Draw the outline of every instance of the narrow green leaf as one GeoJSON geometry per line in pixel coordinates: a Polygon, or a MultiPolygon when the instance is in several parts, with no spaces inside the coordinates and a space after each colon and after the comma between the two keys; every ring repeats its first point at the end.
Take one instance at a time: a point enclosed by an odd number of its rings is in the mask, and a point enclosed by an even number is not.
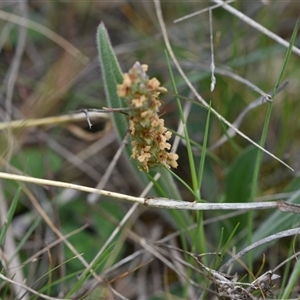
{"type": "MultiPolygon", "coordinates": [[[[273,233],[276,228],[279,229],[284,230],[285,226],[289,222],[284,222],[286,223],[281,225],[284,227],[279,226],[283,219],[287,217],[279,217],[280,213],[277,211],[261,225],[253,236],[251,235],[253,234],[251,228],[252,228],[253,212],[248,212],[248,244],[252,244],[252,240],[256,240],[263,237],[273,233]],[[261,229],[264,228],[264,230],[261,229]]],[[[287,66],[292,50],[293,45],[296,37],[299,25],[299,19],[298,19],[294,28],[289,47],[285,56],[282,67],[274,87],[272,98],[276,95],[277,88],[282,79],[283,74],[287,66]]],[[[253,201],[256,195],[259,174],[259,170],[263,152],[259,151],[256,158],[253,179],[251,187],[251,200],[253,201]]],[[[269,104],[264,125],[261,139],[260,144],[262,147],[265,145],[272,109],[272,104],[269,104]]],[[[294,196],[289,200],[293,203],[298,197],[294,196]]]]}
{"type": "MultiPolygon", "coordinates": [[[[177,105],[184,131],[184,135],[186,142],[186,146],[189,164],[191,174],[192,186],[195,195],[197,195],[196,200],[200,200],[201,199],[199,186],[194,158],[189,135],[186,125],[186,122],[182,106],[179,97],[176,97],[176,99],[177,105]]],[[[165,52],[168,66],[172,84],[174,92],[177,96],[178,92],[177,87],[174,76],[172,70],[170,61],[167,50],[165,52]]]]}
{"type": "Polygon", "coordinates": [[[206,122],[204,136],[202,149],[200,162],[198,171],[199,189],[201,188],[202,184],[204,170],[207,147],[209,135],[210,118],[211,110],[211,102],[208,111],[206,122]]]}
{"type": "MultiPolygon", "coordinates": [[[[123,75],[111,44],[108,33],[103,22],[98,26],[97,35],[97,43],[99,58],[105,90],[106,96],[107,106],[110,108],[125,108],[126,106],[125,102],[118,96],[117,91],[117,85],[123,83],[123,75]]],[[[116,113],[112,113],[112,118],[115,130],[121,144],[127,132],[128,128],[128,121],[124,114],[116,113]]],[[[136,175],[136,180],[140,180],[143,185],[146,185],[149,181],[145,175],[133,164],[131,165],[136,175]]],[[[130,159],[131,152],[131,148],[130,143],[125,149],[128,159],[130,159]]]]}
{"type": "Polygon", "coordinates": [[[7,214],[6,220],[2,228],[1,227],[0,238],[0,247],[1,247],[7,231],[9,226],[10,226],[12,219],[16,209],[20,194],[21,188],[22,187],[19,187],[10,206],[8,211],[7,214]]]}
{"type": "Polygon", "coordinates": [[[285,57],[282,68],[281,67],[280,73],[274,87],[274,89],[272,97],[274,97],[275,94],[276,96],[276,92],[281,81],[283,76],[283,74],[287,66],[287,64],[290,58],[297,34],[299,27],[299,18],[298,18],[294,28],[289,46],[287,51],[285,57]]]}
{"type": "MultiPolygon", "coordinates": [[[[251,184],[253,179],[254,173],[254,162],[256,158],[258,150],[252,146],[249,146],[241,152],[239,154],[229,167],[226,172],[225,185],[225,202],[248,202],[251,195],[251,184]]],[[[240,216],[239,218],[246,218],[240,216]]]]}
{"type": "Polygon", "coordinates": [[[296,262],[294,266],[293,265],[293,270],[289,278],[288,284],[287,285],[282,296],[282,299],[288,299],[290,298],[293,291],[298,285],[299,278],[300,274],[300,261],[298,260],[296,260],[296,262]]]}
{"type": "MultiPolygon", "coordinates": [[[[126,106],[123,100],[118,96],[117,91],[117,84],[121,84],[123,80],[123,76],[112,46],[105,26],[102,22],[98,27],[97,34],[97,42],[99,58],[100,61],[106,96],[108,107],[113,108],[121,108],[126,106]]],[[[118,138],[122,141],[126,135],[127,129],[127,123],[125,116],[122,114],[117,113],[113,113],[112,120],[113,118],[114,125],[117,130],[118,138]]]]}

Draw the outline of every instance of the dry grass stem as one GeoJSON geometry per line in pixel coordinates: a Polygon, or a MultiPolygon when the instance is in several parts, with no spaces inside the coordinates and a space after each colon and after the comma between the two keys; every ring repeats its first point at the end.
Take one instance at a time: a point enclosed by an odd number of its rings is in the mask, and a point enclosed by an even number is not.
{"type": "Polygon", "coordinates": [[[74,189],[80,191],[90,193],[96,193],[104,196],[127,201],[131,202],[135,202],[141,204],[151,207],[171,209],[188,210],[249,210],[264,209],[277,208],[279,203],[275,202],[267,202],[245,203],[202,203],[190,202],[174,200],[166,198],[152,198],[136,197],[124,194],[103,190],[99,190],[97,189],[79,185],[63,182],[37,178],[26,176],[1,172],[0,173],[0,178],[24,182],[28,182],[40,185],[53,186],[64,188],[74,189]]]}
{"type": "MultiPolygon", "coordinates": [[[[0,123],[0,130],[9,129],[27,128],[39,126],[56,126],[60,124],[62,124],[74,122],[81,122],[86,120],[86,116],[84,112],[79,112],[81,113],[70,114],[59,116],[49,117],[37,119],[31,119],[17,120],[8,122],[4,122],[0,123]]],[[[89,113],[89,117],[92,121],[99,120],[108,120],[109,118],[108,114],[106,113],[95,112],[91,112],[89,113]]]]}

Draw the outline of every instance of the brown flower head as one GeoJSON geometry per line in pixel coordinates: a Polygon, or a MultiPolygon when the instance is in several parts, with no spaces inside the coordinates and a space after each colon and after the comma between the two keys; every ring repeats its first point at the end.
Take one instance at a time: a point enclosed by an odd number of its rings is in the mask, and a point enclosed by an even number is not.
{"type": "Polygon", "coordinates": [[[167,142],[171,137],[171,133],[164,125],[164,120],[159,118],[158,113],[161,103],[158,98],[161,92],[167,92],[165,88],[160,86],[160,82],[155,78],[150,79],[146,73],[148,66],[136,62],[128,73],[123,74],[123,83],[117,86],[118,95],[125,98],[128,107],[133,109],[129,111],[129,128],[132,139],[132,153],[131,157],[137,160],[140,169],[147,172],[152,168],[162,164],[170,169],[170,167],[177,168],[177,164],[178,154],[167,152],[172,146],[167,142]]]}

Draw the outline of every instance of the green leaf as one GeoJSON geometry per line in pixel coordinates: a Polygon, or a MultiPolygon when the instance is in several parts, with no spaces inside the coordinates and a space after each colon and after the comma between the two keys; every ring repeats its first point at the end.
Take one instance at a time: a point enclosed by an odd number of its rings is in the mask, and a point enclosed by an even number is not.
{"type": "MultiPolygon", "coordinates": [[[[97,42],[99,58],[101,66],[102,74],[105,90],[108,107],[113,108],[121,108],[126,106],[123,100],[118,96],[117,91],[117,84],[121,84],[123,80],[123,76],[112,46],[106,29],[103,23],[101,23],[98,28],[97,33],[97,42]]],[[[112,120],[113,118],[114,125],[117,130],[118,136],[121,142],[126,135],[127,129],[127,122],[124,115],[116,113],[113,113],[112,120]]]]}
{"type": "MultiPolygon", "coordinates": [[[[255,169],[255,165],[254,163],[257,156],[258,149],[251,145],[244,150],[234,161],[231,165],[226,175],[225,184],[225,203],[235,202],[239,203],[244,202],[248,202],[251,197],[251,187],[255,169]]],[[[239,222],[240,224],[238,231],[245,229],[247,225],[247,219],[244,214],[230,219],[230,226],[229,231],[233,230],[233,229],[239,222]]]]}
{"type": "MultiPolygon", "coordinates": [[[[107,105],[110,108],[125,108],[126,106],[125,102],[118,96],[117,91],[117,85],[123,83],[123,75],[111,44],[108,33],[103,23],[101,23],[98,28],[97,33],[97,43],[99,58],[102,74],[103,82],[105,89],[107,105]]],[[[124,114],[116,113],[112,113],[112,118],[115,129],[120,142],[121,143],[124,139],[128,130],[128,121],[124,114]]],[[[149,182],[145,174],[144,174],[133,164],[131,164],[132,167],[136,176],[135,179],[144,186],[149,182]]],[[[130,161],[131,151],[130,142],[125,149],[128,158],[130,161]]]]}
{"type": "Polygon", "coordinates": [[[55,152],[48,148],[43,150],[42,152],[40,148],[27,148],[29,149],[24,149],[21,153],[17,153],[12,159],[12,165],[21,170],[27,170],[25,171],[33,176],[42,178],[46,177],[46,169],[40,166],[45,166],[46,163],[53,173],[59,170],[62,164],[62,158],[55,152]],[[45,161],[45,157],[48,159],[45,161]]]}
{"type": "Polygon", "coordinates": [[[252,146],[249,146],[234,160],[227,172],[225,182],[225,191],[226,203],[231,202],[247,202],[251,194],[251,184],[253,179],[254,165],[258,149],[252,146]]]}

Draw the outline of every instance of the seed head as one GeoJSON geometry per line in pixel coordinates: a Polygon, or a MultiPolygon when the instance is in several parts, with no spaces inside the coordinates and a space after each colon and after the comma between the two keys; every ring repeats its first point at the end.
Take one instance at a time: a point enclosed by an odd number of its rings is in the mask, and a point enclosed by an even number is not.
{"type": "Polygon", "coordinates": [[[171,138],[172,134],[164,125],[164,120],[159,118],[158,113],[161,103],[158,97],[163,92],[168,90],[160,86],[160,82],[155,78],[150,79],[146,73],[148,69],[148,65],[142,65],[137,61],[129,71],[123,74],[123,83],[117,86],[117,91],[119,96],[125,98],[127,105],[133,110],[129,110],[129,130],[132,137],[132,153],[131,157],[137,161],[141,170],[149,172],[149,169],[157,166],[161,164],[169,168],[171,167],[176,168],[177,166],[178,154],[165,151],[170,150],[171,146],[167,141],[171,138]]]}

